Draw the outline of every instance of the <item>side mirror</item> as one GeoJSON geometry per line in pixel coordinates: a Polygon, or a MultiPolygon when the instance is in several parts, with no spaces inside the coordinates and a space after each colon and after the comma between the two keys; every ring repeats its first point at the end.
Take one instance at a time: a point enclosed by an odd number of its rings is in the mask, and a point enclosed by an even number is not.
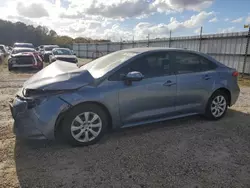
{"type": "Polygon", "coordinates": [[[125,81],[131,81],[129,82],[136,81],[140,81],[144,78],[143,74],[137,71],[132,71],[134,72],[129,72],[124,78],[125,81]]]}

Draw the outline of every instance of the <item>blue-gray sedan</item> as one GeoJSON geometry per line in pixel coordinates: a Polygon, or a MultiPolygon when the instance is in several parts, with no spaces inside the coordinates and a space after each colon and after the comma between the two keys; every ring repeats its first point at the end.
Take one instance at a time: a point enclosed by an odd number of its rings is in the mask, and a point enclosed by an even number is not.
{"type": "Polygon", "coordinates": [[[12,115],[14,119],[14,130],[16,136],[37,139],[53,139],[58,131],[70,145],[89,145],[97,142],[109,128],[122,128],[198,114],[202,114],[212,120],[218,120],[224,116],[228,107],[235,103],[239,95],[240,90],[237,83],[238,72],[234,69],[228,67],[205,54],[182,49],[154,48],[133,48],[119,51],[106,55],[80,67],[75,64],[60,61],[56,61],[28,79],[10,104],[12,115]]]}

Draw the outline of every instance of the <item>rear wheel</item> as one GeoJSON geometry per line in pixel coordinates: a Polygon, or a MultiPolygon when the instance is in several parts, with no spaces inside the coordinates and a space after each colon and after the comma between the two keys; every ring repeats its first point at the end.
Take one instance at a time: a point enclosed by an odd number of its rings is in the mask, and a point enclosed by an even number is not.
{"type": "Polygon", "coordinates": [[[221,91],[217,91],[211,96],[207,104],[206,111],[205,116],[206,114],[206,117],[212,120],[218,120],[222,118],[226,113],[228,108],[229,102],[229,100],[228,95],[221,91]]]}
{"type": "Polygon", "coordinates": [[[82,105],[74,107],[66,116],[62,124],[62,130],[63,136],[68,143],[73,146],[85,146],[89,145],[94,144],[98,141],[99,141],[106,131],[106,130],[108,123],[108,119],[106,113],[102,109],[102,108],[97,105],[91,104],[85,104],[87,105],[82,105]]]}

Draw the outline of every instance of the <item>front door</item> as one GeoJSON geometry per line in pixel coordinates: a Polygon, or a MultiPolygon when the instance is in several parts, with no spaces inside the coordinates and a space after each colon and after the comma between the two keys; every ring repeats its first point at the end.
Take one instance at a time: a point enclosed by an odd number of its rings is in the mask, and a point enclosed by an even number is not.
{"type": "Polygon", "coordinates": [[[119,98],[120,114],[122,121],[125,126],[129,126],[135,124],[145,121],[148,122],[153,121],[157,119],[164,118],[171,116],[175,113],[175,102],[177,85],[176,84],[176,76],[172,74],[170,61],[168,52],[154,52],[139,58],[131,62],[127,65],[117,72],[117,74],[126,74],[131,71],[136,71],[140,72],[144,75],[144,79],[140,81],[134,81],[131,85],[127,85],[122,81],[119,82],[119,98]]]}

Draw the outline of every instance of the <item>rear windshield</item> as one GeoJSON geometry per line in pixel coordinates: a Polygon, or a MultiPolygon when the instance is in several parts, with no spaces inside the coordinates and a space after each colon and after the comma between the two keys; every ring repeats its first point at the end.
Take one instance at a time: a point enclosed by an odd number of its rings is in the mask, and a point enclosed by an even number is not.
{"type": "Polygon", "coordinates": [[[71,51],[67,49],[55,49],[57,50],[53,50],[53,54],[56,55],[72,55],[71,51]]]}
{"type": "Polygon", "coordinates": [[[31,49],[19,49],[18,50],[14,50],[13,49],[12,54],[22,53],[27,52],[35,52],[35,50],[31,49]]]}
{"type": "Polygon", "coordinates": [[[44,47],[44,50],[47,51],[51,51],[55,48],[57,47],[55,46],[52,46],[48,47],[44,47]]]}

